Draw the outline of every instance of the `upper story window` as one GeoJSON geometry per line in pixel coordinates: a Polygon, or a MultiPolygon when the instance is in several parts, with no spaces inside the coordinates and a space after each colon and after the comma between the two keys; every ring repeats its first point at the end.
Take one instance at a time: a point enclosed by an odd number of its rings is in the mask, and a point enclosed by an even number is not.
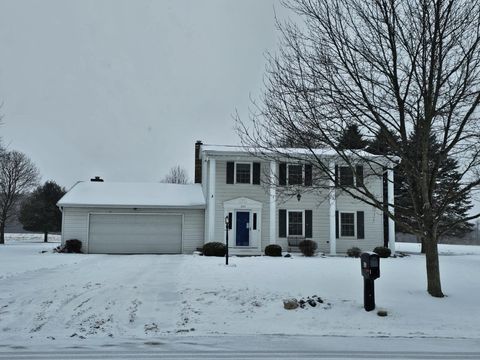
{"type": "Polygon", "coordinates": [[[302,185],[303,183],[303,165],[288,165],[287,169],[288,177],[287,175],[289,185],[302,185]]]}
{"type": "Polygon", "coordinates": [[[354,186],[354,176],[353,171],[350,167],[344,166],[340,166],[339,171],[339,175],[340,185],[343,186],[354,186]]]}
{"type": "Polygon", "coordinates": [[[352,167],[348,166],[336,166],[335,176],[336,178],[336,184],[341,186],[348,187],[354,187],[354,186],[358,187],[363,185],[363,166],[357,165],[355,168],[355,174],[352,167]]]}
{"type": "Polygon", "coordinates": [[[308,164],[292,164],[280,163],[279,168],[278,179],[279,185],[297,185],[312,186],[312,165],[308,164]]]}
{"type": "Polygon", "coordinates": [[[237,183],[246,184],[250,184],[252,181],[252,163],[235,163],[235,182],[237,183]]]}
{"type": "Polygon", "coordinates": [[[260,163],[256,162],[226,162],[226,184],[249,184],[260,185],[260,173],[261,167],[260,163]]]}

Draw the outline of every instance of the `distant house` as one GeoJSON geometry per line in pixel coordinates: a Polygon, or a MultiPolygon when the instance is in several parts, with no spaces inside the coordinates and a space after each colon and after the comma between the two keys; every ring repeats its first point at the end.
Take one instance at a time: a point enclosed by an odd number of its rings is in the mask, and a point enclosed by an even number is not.
{"type": "MultiPolygon", "coordinates": [[[[354,246],[366,251],[388,243],[394,252],[394,223],[385,219],[381,211],[336,190],[333,185],[331,189],[308,191],[312,184],[312,170],[308,162],[267,161],[240,147],[208,145],[197,142],[195,146],[195,184],[186,185],[155,183],[78,182],[58,203],[63,213],[62,241],[75,238],[83,242],[85,251],[89,253],[190,253],[207,242],[216,241],[225,242],[225,219],[229,220],[228,231],[231,254],[246,255],[260,255],[268,244],[279,244],[286,251],[297,245],[299,240],[308,239],[316,241],[320,251],[331,254],[342,253],[354,246]],[[299,196],[284,196],[282,189],[289,186],[303,189],[299,196]]],[[[356,179],[340,164],[333,164],[338,166],[339,182],[350,182],[353,187],[356,181],[365,181],[365,185],[382,197],[384,193],[383,177],[371,177],[356,179]]],[[[335,159],[334,155],[319,149],[319,156],[335,159]]]]}

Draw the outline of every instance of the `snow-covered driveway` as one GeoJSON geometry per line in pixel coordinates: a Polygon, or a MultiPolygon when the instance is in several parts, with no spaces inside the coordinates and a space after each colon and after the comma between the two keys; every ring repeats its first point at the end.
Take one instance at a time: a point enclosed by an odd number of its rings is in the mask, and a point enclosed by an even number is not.
{"type": "MultiPolygon", "coordinates": [[[[22,252],[26,261],[25,266],[28,270],[23,272],[16,270],[10,273],[8,269],[2,269],[6,274],[0,282],[0,327],[2,340],[10,339],[15,342],[21,339],[34,342],[69,338],[106,337],[122,336],[130,338],[149,334],[174,332],[180,328],[178,311],[181,300],[177,286],[179,273],[186,256],[158,256],[148,255],[126,256],[56,254],[46,253],[40,254],[38,250],[53,248],[51,244],[11,244],[2,249],[2,255],[11,255],[10,259],[22,252]]],[[[22,262],[22,256],[18,256],[16,262],[22,262]]]]}

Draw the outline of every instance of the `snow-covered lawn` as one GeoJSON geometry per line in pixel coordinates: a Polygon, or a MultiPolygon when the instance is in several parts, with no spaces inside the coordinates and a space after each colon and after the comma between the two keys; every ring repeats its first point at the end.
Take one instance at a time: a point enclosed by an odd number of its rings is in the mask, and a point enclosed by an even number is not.
{"type": "Polygon", "coordinates": [[[231,258],[229,267],[224,265],[224,259],[189,255],[90,255],[58,254],[50,252],[58,243],[43,244],[40,236],[10,236],[5,245],[0,247],[0,345],[22,344],[112,343],[136,340],[152,341],[162,335],[269,334],[401,337],[480,338],[480,280],[480,252],[478,247],[441,245],[441,267],[443,287],[447,297],[438,300],[426,294],[425,263],[415,244],[398,244],[398,250],[412,252],[409,257],[381,259],[381,278],[375,282],[377,307],[387,310],[389,315],[384,318],[363,310],[363,287],[359,259],[336,257],[292,258],[238,257],[231,258]],[[317,306],[288,311],[283,309],[282,298],[304,298],[314,295],[321,297],[325,302],[317,306]]]}

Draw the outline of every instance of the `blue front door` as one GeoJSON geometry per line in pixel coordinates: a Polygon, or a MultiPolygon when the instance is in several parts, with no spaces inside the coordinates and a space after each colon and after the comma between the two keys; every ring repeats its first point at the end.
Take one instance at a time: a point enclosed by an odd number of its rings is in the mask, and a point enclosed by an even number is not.
{"type": "Polygon", "coordinates": [[[240,212],[240,211],[236,213],[236,246],[249,246],[249,223],[250,213],[244,211],[240,212]]]}

